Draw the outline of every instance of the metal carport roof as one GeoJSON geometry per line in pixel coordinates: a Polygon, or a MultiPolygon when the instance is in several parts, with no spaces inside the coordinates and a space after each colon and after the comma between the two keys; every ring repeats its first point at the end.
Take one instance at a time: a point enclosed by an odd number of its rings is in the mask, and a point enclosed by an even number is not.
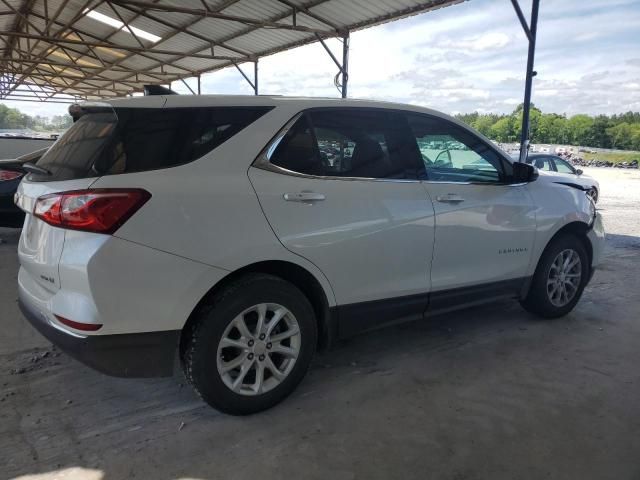
{"type": "Polygon", "coordinates": [[[121,96],[140,91],[148,84],[164,84],[191,77],[199,78],[202,73],[252,61],[254,68],[253,81],[240,69],[257,94],[257,65],[261,57],[317,41],[321,41],[340,70],[335,82],[341,85],[344,97],[346,90],[349,32],[457,3],[462,0],[142,0],[0,0],[0,98],[39,101],[66,101],[121,96]],[[337,37],[343,40],[342,63],[330,51],[322,40],[337,37]]]}

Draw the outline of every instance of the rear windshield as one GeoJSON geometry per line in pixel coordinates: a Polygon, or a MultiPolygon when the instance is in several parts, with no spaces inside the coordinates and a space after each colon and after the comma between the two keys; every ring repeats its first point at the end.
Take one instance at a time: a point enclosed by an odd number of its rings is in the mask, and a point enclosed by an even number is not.
{"type": "Polygon", "coordinates": [[[135,108],[101,109],[85,113],[73,125],[38,161],[36,165],[49,171],[51,175],[31,174],[30,179],[34,181],[57,181],[160,169],[184,164],[204,156],[269,111],[273,107],[215,107],[204,108],[139,109],[135,108]]]}

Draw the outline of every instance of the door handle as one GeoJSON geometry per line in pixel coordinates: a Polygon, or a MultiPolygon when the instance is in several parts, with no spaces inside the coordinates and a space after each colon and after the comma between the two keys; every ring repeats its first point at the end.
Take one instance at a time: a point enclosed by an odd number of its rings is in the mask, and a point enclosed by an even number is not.
{"type": "Polygon", "coordinates": [[[285,201],[298,202],[313,202],[322,201],[326,199],[324,194],[317,193],[311,192],[304,191],[300,192],[290,193],[285,193],[283,196],[285,201]]]}
{"type": "Polygon", "coordinates": [[[438,202],[445,203],[459,203],[464,201],[464,198],[456,194],[454,194],[450,193],[442,196],[437,196],[436,199],[438,202]]]}

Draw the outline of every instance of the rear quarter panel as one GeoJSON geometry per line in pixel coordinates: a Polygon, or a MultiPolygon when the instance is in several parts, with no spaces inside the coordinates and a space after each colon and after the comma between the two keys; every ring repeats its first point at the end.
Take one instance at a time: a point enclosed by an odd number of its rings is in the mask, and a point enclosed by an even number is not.
{"type": "Polygon", "coordinates": [[[305,259],[286,250],[278,240],[266,219],[246,172],[258,154],[277,132],[300,108],[292,107],[279,107],[269,112],[235,136],[205,156],[191,163],[167,169],[101,177],[92,187],[99,188],[144,188],[152,194],[152,198],[116,232],[113,236],[230,272],[259,261],[279,260],[292,262],[308,270],[322,285],[330,306],[335,304],[334,295],[327,279],[317,267],[305,259]]]}

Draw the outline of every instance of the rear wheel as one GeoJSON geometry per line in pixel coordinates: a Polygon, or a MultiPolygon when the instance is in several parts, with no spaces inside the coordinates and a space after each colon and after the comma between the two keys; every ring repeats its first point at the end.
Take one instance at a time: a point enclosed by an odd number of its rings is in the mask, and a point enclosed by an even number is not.
{"type": "Polygon", "coordinates": [[[203,309],[191,327],[183,355],[183,365],[186,376],[203,399],[213,407],[224,412],[237,415],[251,414],[271,407],[279,402],[292,392],[305,375],[315,350],[317,335],[316,321],[313,309],[306,297],[293,285],[277,277],[260,274],[245,277],[234,283],[215,296],[210,307],[203,309]]]}
{"type": "Polygon", "coordinates": [[[556,318],[567,314],[573,309],[579,300],[587,283],[589,275],[589,258],[582,241],[573,235],[562,235],[551,242],[547,247],[541,257],[532,281],[530,289],[525,299],[521,300],[521,304],[526,310],[545,318],[556,318]]]}

